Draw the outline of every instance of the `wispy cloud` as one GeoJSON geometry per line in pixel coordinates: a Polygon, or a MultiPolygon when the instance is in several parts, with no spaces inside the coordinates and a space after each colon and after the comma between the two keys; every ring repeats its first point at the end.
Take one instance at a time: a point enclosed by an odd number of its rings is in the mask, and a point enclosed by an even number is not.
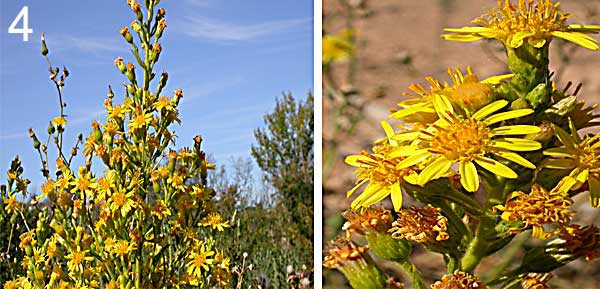
{"type": "Polygon", "coordinates": [[[46,40],[50,48],[54,50],[77,50],[81,52],[98,54],[108,52],[126,52],[127,50],[125,45],[117,38],[85,36],[62,35],[46,36],[46,40]]]}
{"type": "Polygon", "coordinates": [[[270,35],[287,31],[295,27],[305,25],[313,20],[309,18],[294,19],[271,21],[255,24],[240,24],[230,23],[204,17],[188,17],[185,18],[186,23],[185,28],[182,32],[192,37],[204,40],[220,42],[226,43],[231,42],[245,42],[252,41],[270,35]]]}
{"type": "Polygon", "coordinates": [[[199,7],[209,7],[212,3],[214,1],[210,0],[186,0],[187,3],[194,6],[199,7]]]}

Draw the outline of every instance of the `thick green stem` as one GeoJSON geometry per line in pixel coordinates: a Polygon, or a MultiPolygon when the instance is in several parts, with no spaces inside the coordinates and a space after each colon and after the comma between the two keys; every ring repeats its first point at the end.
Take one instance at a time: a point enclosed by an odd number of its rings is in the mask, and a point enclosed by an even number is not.
{"type": "Polygon", "coordinates": [[[415,265],[408,261],[403,261],[405,262],[400,262],[400,264],[406,274],[410,277],[412,284],[412,288],[415,289],[426,289],[427,287],[424,282],[415,265]]]}
{"type": "Polygon", "coordinates": [[[487,256],[489,241],[489,236],[495,235],[495,217],[484,215],[479,218],[480,222],[474,237],[468,247],[461,261],[461,265],[462,271],[468,272],[472,272],[479,263],[483,257],[487,256]]]}

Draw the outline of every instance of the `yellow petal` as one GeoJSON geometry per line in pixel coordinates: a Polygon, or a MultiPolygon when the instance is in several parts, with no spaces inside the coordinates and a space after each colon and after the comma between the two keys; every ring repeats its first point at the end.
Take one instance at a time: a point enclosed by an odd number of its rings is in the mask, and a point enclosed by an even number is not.
{"type": "Polygon", "coordinates": [[[506,106],[509,102],[505,100],[499,100],[487,105],[484,107],[480,109],[474,114],[473,114],[472,118],[477,120],[481,120],[486,117],[492,114],[506,106]]]}
{"type": "Polygon", "coordinates": [[[533,113],[535,111],[531,109],[519,109],[517,110],[509,111],[496,114],[489,117],[484,120],[484,122],[488,125],[489,125],[500,122],[505,120],[517,118],[525,116],[533,113]]]}
{"type": "Polygon", "coordinates": [[[449,41],[464,42],[471,42],[483,39],[485,38],[481,36],[471,35],[451,34],[443,34],[441,37],[445,40],[449,41]]]}
{"type": "Polygon", "coordinates": [[[513,77],[515,75],[513,74],[507,74],[503,75],[493,76],[483,80],[480,82],[482,83],[494,85],[498,84],[505,80],[513,77]]]}
{"type": "Polygon", "coordinates": [[[398,169],[400,169],[407,168],[423,161],[431,156],[430,152],[426,150],[419,150],[414,152],[414,154],[398,163],[396,167],[398,169]]]}
{"type": "Polygon", "coordinates": [[[478,191],[479,187],[479,180],[476,168],[474,164],[470,161],[463,161],[460,163],[459,172],[461,177],[460,181],[463,186],[466,190],[470,192],[474,192],[478,191]]]}
{"type": "Polygon", "coordinates": [[[533,134],[541,132],[541,128],[537,126],[529,125],[514,125],[510,126],[504,126],[496,128],[492,130],[495,136],[496,135],[522,135],[533,134]]]}
{"type": "Polygon", "coordinates": [[[382,186],[378,184],[373,184],[371,183],[366,187],[362,194],[359,195],[351,204],[351,208],[364,207],[369,206],[369,205],[366,201],[371,199],[375,197],[374,199],[381,198],[378,200],[380,200],[386,197],[389,192],[382,190],[382,186]]]}
{"type": "Polygon", "coordinates": [[[448,160],[444,157],[439,157],[427,166],[419,175],[419,185],[423,186],[428,182],[435,179],[439,178],[443,176],[447,173],[451,166],[453,162],[448,160]]]}
{"type": "Polygon", "coordinates": [[[528,43],[536,48],[540,48],[544,46],[547,42],[547,40],[545,39],[539,39],[529,38],[528,41],[528,43]]]}
{"type": "Polygon", "coordinates": [[[415,104],[400,110],[394,112],[388,117],[392,118],[401,119],[416,113],[435,113],[435,111],[431,103],[421,103],[419,104],[415,104]]]}
{"type": "Polygon", "coordinates": [[[583,183],[588,180],[589,172],[590,171],[586,169],[578,173],[579,174],[572,175],[579,183],[583,183]]]}
{"type": "Polygon", "coordinates": [[[536,141],[518,138],[504,138],[495,140],[492,146],[495,148],[499,148],[506,149],[514,151],[534,151],[539,149],[542,147],[540,143],[536,141]]]}
{"type": "Polygon", "coordinates": [[[459,33],[463,34],[476,33],[488,33],[492,30],[490,28],[477,26],[464,26],[466,27],[456,28],[444,28],[445,33],[446,32],[459,33]]]}
{"type": "Polygon", "coordinates": [[[551,148],[544,151],[543,154],[549,156],[556,157],[575,158],[577,157],[571,154],[564,148],[551,148]]]}
{"type": "Polygon", "coordinates": [[[441,118],[453,113],[453,108],[450,101],[444,96],[439,94],[435,94],[433,98],[433,104],[436,111],[440,117],[441,118]]]}
{"type": "Polygon", "coordinates": [[[556,136],[560,141],[567,149],[573,149],[576,147],[576,143],[572,136],[560,127],[556,125],[553,125],[553,126],[556,136]]]}
{"type": "Polygon", "coordinates": [[[574,43],[588,49],[593,50],[598,50],[599,46],[597,44],[599,41],[583,33],[579,32],[570,32],[556,31],[551,32],[552,35],[574,43]]]}
{"type": "Polygon", "coordinates": [[[548,159],[543,162],[542,166],[543,168],[556,169],[570,169],[574,167],[575,165],[575,161],[571,159],[548,159]]]}
{"type": "Polygon", "coordinates": [[[397,146],[397,141],[392,139],[392,135],[393,137],[395,134],[395,132],[393,128],[390,124],[385,121],[380,121],[381,125],[384,130],[386,135],[389,142],[392,146],[397,146]]]}
{"type": "Polygon", "coordinates": [[[365,156],[361,155],[350,155],[345,158],[345,163],[352,166],[361,168],[370,167],[372,166],[364,163],[371,163],[374,161],[373,160],[365,156]]]}
{"type": "Polygon", "coordinates": [[[370,180],[368,179],[363,179],[359,181],[358,181],[354,187],[351,190],[347,191],[347,198],[348,198],[358,189],[367,182],[370,180]]]}
{"type": "Polygon", "coordinates": [[[553,190],[557,190],[561,192],[566,193],[572,189],[576,184],[577,186],[577,182],[573,177],[567,176],[565,176],[557,185],[553,190]]]}
{"type": "Polygon", "coordinates": [[[405,157],[413,155],[416,152],[420,150],[417,146],[399,146],[401,147],[396,147],[389,153],[388,157],[393,159],[394,158],[405,157]]]}
{"type": "Polygon", "coordinates": [[[487,170],[499,176],[501,176],[507,178],[514,179],[518,177],[518,175],[511,169],[505,165],[498,162],[492,159],[484,157],[479,157],[475,159],[476,163],[487,170]]]}
{"type": "Polygon", "coordinates": [[[569,31],[587,33],[600,33],[600,25],[586,25],[578,24],[574,24],[572,25],[568,25],[568,27],[567,27],[569,31]]]}
{"type": "Polygon", "coordinates": [[[399,183],[396,183],[392,185],[391,196],[393,206],[395,211],[398,212],[402,207],[402,191],[399,183]]]}
{"type": "Polygon", "coordinates": [[[588,179],[588,183],[590,188],[590,201],[592,205],[592,206],[597,208],[600,207],[600,177],[592,176],[591,175],[588,179]]]}
{"type": "Polygon", "coordinates": [[[515,48],[521,47],[523,43],[525,38],[535,35],[534,34],[533,32],[528,32],[522,31],[514,34],[509,37],[507,41],[507,45],[510,47],[515,48]]]}
{"type": "Polygon", "coordinates": [[[520,165],[531,169],[535,169],[536,167],[535,165],[520,155],[513,152],[505,151],[495,151],[494,154],[503,158],[511,161],[516,163],[520,165]]]}
{"type": "Polygon", "coordinates": [[[420,134],[420,132],[406,132],[404,133],[400,133],[393,136],[392,139],[394,140],[403,142],[404,141],[409,141],[417,139],[420,134]]]}

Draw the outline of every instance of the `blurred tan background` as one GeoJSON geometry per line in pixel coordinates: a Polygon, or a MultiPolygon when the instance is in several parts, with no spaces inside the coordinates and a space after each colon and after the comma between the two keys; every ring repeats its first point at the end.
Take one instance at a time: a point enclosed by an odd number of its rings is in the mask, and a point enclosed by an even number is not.
{"type": "MultiPolygon", "coordinates": [[[[458,0],[421,0],[417,1],[395,0],[323,0],[324,15],[323,26],[326,33],[336,35],[351,22],[356,39],[355,55],[356,61],[352,69],[349,61],[334,64],[332,76],[336,84],[349,94],[360,109],[345,111],[362,115],[353,131],[349,133],[336,127],[340,117],[335,110],[337,103],[325,97],[323,103],[324,158],[329,160],[325,165],[323,206],[324,216],[324,241],[330,240],[338,233],[343,221],[339,213],[348,208],[352,199],[345,199],[345,193],[354,183],[353,168],[344,164],[343,160],[345,156],[369,149],[373,140],[383,136],[379,122],[387,118],[389,110],[396,107],[396,103],[404,99],[402,95],[411,83],[425,83],[424,77],[430,76],[443,81],[448,79],[447,68],[472,66],[475,74],[481,79],[495,75],[508,73],[503,47],[497,41],[465,43],[449,42],[440,38],[443,28],[471,25],[470,21],[483,13],[485,7],[496,7],[496,1],[458,0]],[[348,14],[348,7],[344,3],[352,6],[352,15],[348,14]]],[[[600,103],[600,51],[590,51],[575,45],[553,40],[551,50],[551,71],[555,72],[554,81],[560,89],[571,80],[575,85],[581,82],[583,86],[578,95],[589,103],[600,103]]],[[[600,288],[600,260],[591,262],[577,261],[566,267],[556,271],[551,283],[554,288],[600,288]]],[[[600,24],[600,1],[571,0],[562,2],[562,10],[572,13],[569,23],[600,24]]],[[[444,269],[441,257],[418,250],[413,258],[422,272],[430,273],[429,282],[440,277],[444,269]]],[[[576,207],[581,213],[577,223],[600,223],[600,209],[593,209],[587,204],[587,193],[576,198],[576,207]]],[[[347,288],[343,276],[325,268],[325,288],[347,288]]],[[[484,264],[498,262],[500,257],[494,256],[484,260],[484,264]]],[[[396,268],[385,268],[390,275],[398,274],[396,268]]],[[[410,204],[410,198],[405,197],[405,206],[410,204]]]]}

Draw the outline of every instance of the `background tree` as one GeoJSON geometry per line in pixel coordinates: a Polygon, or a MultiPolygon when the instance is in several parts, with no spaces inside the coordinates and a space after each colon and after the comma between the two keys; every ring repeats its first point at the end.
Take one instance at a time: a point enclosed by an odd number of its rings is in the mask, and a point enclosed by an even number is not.
{"type": "Polygon", "coordinates": [[[278,192],[278,201],[290,211],[293,221],[304,236],[312,240],[313,232],[312,226],[313,208],[314,137],[314,124],[313,95],[309,92],[305,102],[296,102],[291,93],[284,94],[281,99],[277,98],[273,112],[264,116],[265,128],[255,129],[254,134],[257,142],[257,146],[252,145],[252,154],[258,165],[264,173],[265,180],[278,192]]]}

